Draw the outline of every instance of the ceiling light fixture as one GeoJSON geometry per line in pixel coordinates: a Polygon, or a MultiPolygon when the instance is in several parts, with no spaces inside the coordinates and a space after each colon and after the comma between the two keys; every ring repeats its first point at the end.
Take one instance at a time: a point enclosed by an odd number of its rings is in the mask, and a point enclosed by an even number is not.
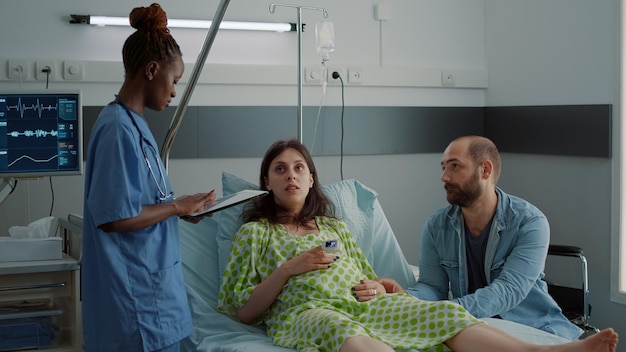
{"type": "MultiPolygon", "coordinates": [[[[254,22],[226,21],[222,21],[218,29],[241,30],[266,31],[281,32],[296,31],[296,23],[290,23],[254,22]]],[[[71,14],[70,24],[85,24],[97,26],[130,26],[129,17],[96,16],[91,15],[79,15],[71,14]]],[[[210,28],[211,21],[209,20],[167,19],[168,28],[195,28],[206,29],[210,28]]]]}

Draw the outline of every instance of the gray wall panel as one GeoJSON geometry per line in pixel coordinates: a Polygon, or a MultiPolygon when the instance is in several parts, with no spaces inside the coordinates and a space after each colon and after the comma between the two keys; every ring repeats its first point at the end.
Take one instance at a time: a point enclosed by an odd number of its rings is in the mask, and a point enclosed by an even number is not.
{"type": "MultiPolygon", "coordinates": [[[[187,107],[183,121],[186,123],[181,123],[176,137],[174,140],[170,154],[170,158],[197,158],[199,155],[199,151],[200,139],[207,135],[198,133],[200,122],[199,109],[188,109],[187,107]]],[[[171,119],[173,116],[174,112],[173,110],[171,116],[158,118],[161,123],[159,123],[158,133],[155,130],[155,138],[160,144],[161,148],[166,135],[171,123],[171,119]]]]}
{"type": "MultiPolygon", "coordinates": [[[[346,107],[344,111],[339,107],[303,107],[303,141],[314,155],[341,155],[343,125],[343,155],[399,154],[430,153],[442,151],[450,140],[457,136],[467,134],[481,134],[483,109],[475,107],[346,107]]],[[[261,157],[268,146],[277,140],[297,137],[297,109],[293,107],[241,107],[237,106],[195,107],[187,107],[170,153],[170,158],[218,158],[261,157]]],[[[165,137],[176,107],[170,107],[161,112],[146,110],[145,117],[157,141],[161,144],[165,137]]],[[[86,149],[91,129],[102,107],[84,107],[86,149]]]]}
{"type": "Polygon", "coordinates": [[[564,106],[530,106],[508,107],[485,107],[485,135],[494,141],[501,151],[515,153],[527,153],[578,156],[605,157],[611,157],[611,105],[568,105],[564,106]]]}
{"type": "MultiPolygon", "coordinates": [[[[611,105],[569,105],[565,106],[482,107],[346,107],[344,111],[339,107],[303,107],[303,141],[314,155],[340,155],[343,146],[343,155],[441,153],[450,141],[456,137],[469,134],[484,135],[492,139],[502,152],[610,157],[611,135],[611,105]]],[[[187,108],[170,153],[170,158],[222,158],[261,157],[269,145],[277,140],[297,137],[297,107],[257,106],[233,106],[199,107],[192,106],[187,108]]],[[[175,107],[169,107],[163,112],[146,111],[146,119],[161,146],[175,112],[175,107]]],[[[94,122],[102,107],[84,107],[85,149],[94,122]]]]}
{"type": "Polygon", "coordinates": [[[197,131],[201,136],[199,140],[199,158],[222,158],[255,157],[262,156],[268,146],[278,139],[289,138],[296,136],[296,119],[297,109],[288,107],[235,107],[231,106],[221,107],[196,107],[199,111],[199,123],[197,131]]]}
{"type": "Polygon", "coordinates": [[[393,108],[381,107],[357,107],[347,110],[345,116],[346,126],[345,135],[346,139],[345,148],[345,154],[395,154],[440,153],[450,141],[457,136],[469,134],[482,134],[482,108],[456,107],[397,107],[393,108]]]}
{"type": "MultiPolygon", "coordinates": [[[[303,141],[315,155],[340,155],[342,143],[342,125],[343,127],[343,155],[402,154],[440,152],[451,139],[461,134],[482,134],[482,108],[406,107],[347,107],[343,113],[343,124],[341,107],[304,107],[303,112],[303,141]]],[[[199,141],[199,157],[205,158],[260,157],[269,145],[278,139],[297,138],[297,109],[292,107],[197,107],[200,111],[197,131],[201,134],[199,141]]],[[[180,157],[178,153],[174,155],[175,145],[172,151],[172,156],[180,157]]]]}

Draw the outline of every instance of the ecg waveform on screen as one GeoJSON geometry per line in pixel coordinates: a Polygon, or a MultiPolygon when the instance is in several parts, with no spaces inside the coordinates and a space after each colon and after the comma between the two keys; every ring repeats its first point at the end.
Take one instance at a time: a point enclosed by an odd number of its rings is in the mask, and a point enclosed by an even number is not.
{"type": "Polygon", "coordinates": [[[56,154],[47,159],[36,159],[32,157],[27,155],[23,155],[19,157],[13,161],[8,164],[7,167],[9,168],[15,164],[16,163],[23,159],[28,159],[36,163],[48,163],[58,157],[56,154]]]}
{"type": "Polygon", "coordinates": [[[7,133],[8,136],[15,137],[25,136],[26,137],[44,137],[51,136],[55,137],[58,135],[58,131],[53,130],[49,131],[38,129],[36,130],[25,130],[24,132],[14,131],[7,133]]]}
{"type": "Polygon", "coordinates": [[[58,104],[45,104],[41,103],[39,98],[36,99],[36,103],[28,104],[22,102],[22,98],[20,97],[15,105],[6,105],[8,112],[14,110],[20,113],[20,117],[23,118],[25,113],[32,111],[36,112],[37,116],[41,118],[44,111],[49,111],[58,110],[58,104]]]}

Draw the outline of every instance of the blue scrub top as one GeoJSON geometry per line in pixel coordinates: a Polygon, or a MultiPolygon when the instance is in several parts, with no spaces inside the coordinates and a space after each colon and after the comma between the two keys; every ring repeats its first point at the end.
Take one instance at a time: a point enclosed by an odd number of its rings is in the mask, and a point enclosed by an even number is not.
{"type": "Polygon", "coordinates": [[[172,190],[157,151],[157,145],[146,123],[141,116],[131,113],[134,124],[126,110],[118,104],[111,104],[103,109],[94,126],[90,138],[85,176],[85,188],[82,273],[84,351],[152,351],[172,345],[190,334],[193,329],[182,273],[178,225],[178,218],[174,217],[138,231],[122,233],[106,233],[97,227],[109,222],[138,216],[143,206],[162,202],[155,178],[164,190],[158,165],[161,165],[167,191],[172,190]],[[150,163],[153,171],[151,175],[142,148],[150,163]]]}

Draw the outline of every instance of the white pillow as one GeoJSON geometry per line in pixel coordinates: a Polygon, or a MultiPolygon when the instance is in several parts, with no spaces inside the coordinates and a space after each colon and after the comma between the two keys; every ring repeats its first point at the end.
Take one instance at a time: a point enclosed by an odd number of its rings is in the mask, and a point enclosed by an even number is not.
{"type": "MultiPolygon", "coordinates": [[[[335,215],[344,220],[347,226],[365,254],[379,277],[391,277],[398,281],[403,287],[413,286],[416,282],[413,273],[404,256],[394,234],[378,201],[376,192],[356,180],[346,180],[321,187],[323,191],[335,206],[335,215]]],[[[217,230],[218,264],[219,275],[221,279],[230,254],[231,242],[233,236],[243,223],[241,216],[245,203],[219,212],[219,218],[217,230]]],[[[222,184],[223,194],[228,195],[246,189],[258,189],[258,186],[227,172],[222,172],[222,184]]]]}

